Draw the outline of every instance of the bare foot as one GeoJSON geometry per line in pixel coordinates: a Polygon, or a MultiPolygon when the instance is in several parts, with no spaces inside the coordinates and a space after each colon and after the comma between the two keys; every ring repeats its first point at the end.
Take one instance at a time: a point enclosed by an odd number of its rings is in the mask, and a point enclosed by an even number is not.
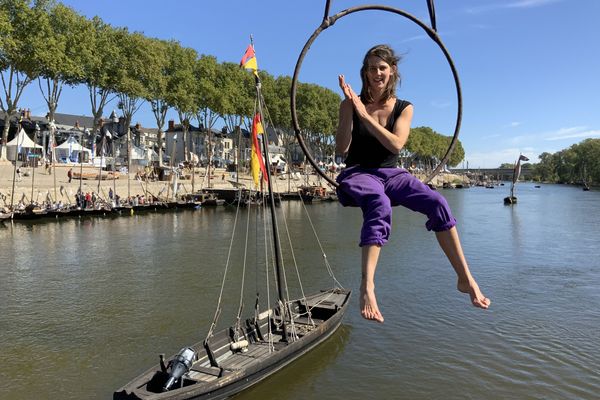
{"type": "Polygon", "coordinates": [[[378,308],[374,290],[374,286],[371,285],[361,284],[360,303],[361,313],[362,317],[368,320],[373,320],[382,323],[384,322],[384,319],[378,308]]]}
{"type": "Polygon", "coordinates": [[[460,292],[469,294],[473,305],[482,309],[486,309],[491,305],[491,300],[485,297],[480,290],[477,284],[474,280],[468,281],[463,281],[459,280],[457,284],[457,288],[460,292]]]}

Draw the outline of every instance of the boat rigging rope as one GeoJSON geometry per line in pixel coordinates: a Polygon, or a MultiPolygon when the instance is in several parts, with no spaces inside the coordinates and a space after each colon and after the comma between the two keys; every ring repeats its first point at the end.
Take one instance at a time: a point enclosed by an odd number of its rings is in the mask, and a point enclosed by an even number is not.
{"type": "MultiPolygon", "coordinates": [[[[240,205],[239,201],[236,210],[230,243],[225,268],[221,285],[220,292],[218,299],[214,317],[206,337],[205,342],[209,340],[207,339],[211,336],[216,325],[221,311],[221,305],[224,289],[225,284],[230,263],[237,223],[239,216],[240,205]]],[[[241,197],[241,189],[239,189],[238,193],[241,197]]]]}
{"type": "MultiPolygon", "coordinates": [[[[335,287],[344,288],[336,278],[330,264],[329,265],[328,259],[316,230],[305,203],[304,202],[301,194],[301,201],[305,215],[309,222],[316,240],[321,251],[326,269],[329,275],[333,280],[335,287]]],[[[291,257],[294,265],[301,293],[301,297],[306,304],[306,297],[301,278],[290,234],[290,231],[285,214],[286,213],[282,213],[283,222],[284,224],[290,250],[291,257]]],[[[263,103],[263,109],[271,126],[274,126],[273,122],[270,117],[266,104],[263,103]]],[[[310,310],[307,312],[310,322],[311,320],[310,310]]],[[[278,186],[278,182],[275,180],[275,186],[278,186]]]]}
{"type": "Polygon", "coordinates": [[[249,233],[250,221],[250,212],[247,213],[246,228],[245,241],[244,250],[244,254],[242,266],[242,275],[240,293],[240,300],[236,322],[236,326],[235,333],[239,332],[240,326],[241,315],[243,308],[244,291],[247,260],[248,246],[249,233]]]}
{"type": "MultiPolygon", "coordinates": [[[[270,294],[269,275],[270,271],[268,259],[268,248],[269,250],[268,244],[269,242],[266,235],[267,230],[266,223],[266,218],[263,218],[263,230],[265,233],[264,238],[265,260],[265,275],[266,281],[267,303],[267,309],[270,313],[272,309],[271,306],[270,294]]],[[[273,341],[272,328],[270,323],[268,323],[268,334],[269,352],[274,351],[273,341]]],[[[263,215],[265,215],[264,212],[265,210],[263,208],[263,215]]],[[[277,282],[276,276],[274,281],[277,282]]],[[[274,274],[276,272],[273,270],[274,274]]],[[[255,317],[258,318],[258,316],[255,317]]]]}
{"type": "Polygon", "coordinates": [[[304,208],[309,222],[314,234],[322,254],[326,268],[330,276],[333,280],[334,284],[343,289],[343,287],[340,283],[336,278],[330,265],[328,261],[327,256],[320,241],[313,223],[311,219],[305,204],[302,202],[304,208]]]}
{"type": "Polygon", "coordinates": [[[430,182],[443,168],[448,161],[458,140],[462,116],[462,94],[458,74],[451,57],[437,33],[434,2],[433,0],[427,0],[428,9],[431,22],[431,27],[407,12],[393,7],[382,5],[364,5],[349,8],[329,17],[329,11],[331,0],[326,0],[325,11],[321,25],[317,28],[307,41],[298,58],[293,76],[290,95],[291,99],[290,105],[291,109],[292,122],[296,137],[300,146],[310,163],[318,173],[337,189],[338,185],[336,181],[326,175],[318,166],[316,162],[310,153],[303,137],[301,128],[298,121],[296,106],[296,95],[298,83],[298,78],[301,68],[302,63],[312,44],[322,31],[334,25],[337,20],[353,13],[370,10],[382,11],[394,13],[408,19],[421,27],[438,46],[443,53],[452,72],[456,88],[457,101],[458,103],[456,121],[453,137],[444,156],[435,169],[425,178],[424,183],[430,182]]]}

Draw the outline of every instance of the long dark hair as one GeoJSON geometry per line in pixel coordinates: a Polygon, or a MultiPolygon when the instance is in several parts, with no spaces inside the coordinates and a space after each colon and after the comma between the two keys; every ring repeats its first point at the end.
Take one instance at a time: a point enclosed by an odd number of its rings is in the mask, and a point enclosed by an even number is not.
{"type": "Polygon", "coordinates": [[[369,50],[364,57],[362,66],[360,72],[362,83],[362,87],[360,95],[361,99],[366,103],[373,103],[373,98],[370,92],[368,83],[367,72],[369,67],[368,62],[369,57],[376,56],[391,66],[395,73],[391,74],[388,84],[384,91],[381,101],[386,101],[390,98],[395,96],[396,86],[400,84],[401,78],[397,66],[401,59],[401,57],[396,55],[393,49],[388,45],[376,45],[369,50]]]}

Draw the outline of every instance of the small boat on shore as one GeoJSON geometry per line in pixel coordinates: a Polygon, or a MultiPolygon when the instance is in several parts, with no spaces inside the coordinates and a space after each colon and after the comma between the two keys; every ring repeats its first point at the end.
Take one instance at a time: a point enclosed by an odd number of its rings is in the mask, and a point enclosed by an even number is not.
{"type": "Polygon", "coordinates": [[[81,172],[73,170],[72,173],[72,178],[76,180],[82,179],[83,180],[108,180],[119,179],[119,173],[111,171],[103,171],[102,173],[96,172],[81,172]]]}
{"type": "Polygon", "coordinates": [[[298,191],[303,202],[310,204],[321,201],[325,200],[329,200],[329,196],[325,187],[316,185],[316,186],[303,185],[299,187],[298,191]]]}
{"type": "Polygon", "coordinates": [[[12,220],[35,220],[40,219],[46,215],[46,211],[42,209],[38,206],[34,204],[28,204],[25,208],[21,209],[17,209],[12,212],[12,220]]]}

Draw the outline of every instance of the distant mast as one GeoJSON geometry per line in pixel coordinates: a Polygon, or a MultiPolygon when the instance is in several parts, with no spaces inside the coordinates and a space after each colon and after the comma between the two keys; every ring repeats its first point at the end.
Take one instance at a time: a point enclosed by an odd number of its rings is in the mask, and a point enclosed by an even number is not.
{"type": "Polygon", "coordinates": [[[530,161],[525,155],[520,154],[514,168],[513,173],[513,178],[511,183],[510,196],[505,198],[504,199],[504,204],[509,205],[517,203],[517,199],[514,195],[515,186],[519,178],[521,171],[521,161],[530,161]]]}

